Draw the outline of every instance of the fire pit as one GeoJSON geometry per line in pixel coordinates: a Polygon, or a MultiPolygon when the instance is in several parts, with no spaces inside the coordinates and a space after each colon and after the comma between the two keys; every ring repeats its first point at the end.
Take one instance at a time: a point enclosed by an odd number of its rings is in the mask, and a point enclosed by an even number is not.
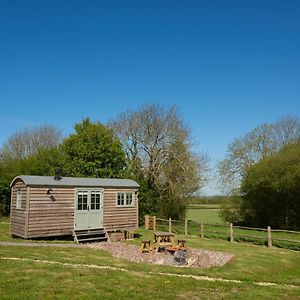
{"type": "Polygon", "coordinates": [[[173,256],[174,264],[179,265],[187,265],[188,263],[187,256],[186,247],[177,246],[171,245],[173,246],[166,247],[166,250],[173,256]]]}
{"type": "Polygon", "coordinates": [[[187,265],[188,263],[187,256],[187,252],[184,250],[178,250],[174,252],[174,260],[175,264],[180,265],[187,265]]]}
{"type": "Polygon", "coordinates": [[[91,243],[85,246],[85,247],[97,249],[101,249],[105,251],[109,251],[114,257],[128,260],[134,262],[143,263],[147,263],[159,265],[171,265],[180,267],[201,268],[206,268],[216,266],[222,266],[230,261],[234,256],[233,254],[207,250],[201,249],[197,249],[189,247],[185,250],[186,256],[187,264],[181,266],[176,262],[182,263],[184,262],[181,256],[183,254],[174,254],[178,249],[176,251],[172,251],[173,255],[166,251],[165,253],[161,252],[152,251],[148,254],[141,253],[141,246],[134,245],[130,245],[126,243],[122,242],[107,242],[105,243],[91,243]]]}

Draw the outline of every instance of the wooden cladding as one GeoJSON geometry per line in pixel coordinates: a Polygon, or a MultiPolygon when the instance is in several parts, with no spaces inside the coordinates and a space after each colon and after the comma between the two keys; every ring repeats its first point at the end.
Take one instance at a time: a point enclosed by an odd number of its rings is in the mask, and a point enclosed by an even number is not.
{"type": "Polygon", "coordinates": [[[37,237],[57,235],[68,235],[72,233],[74,226],[74,198],[75,188],[51,188],[32,187],[29,194],[30,200],[30,207],[28,221],[28,230],[27,237],[37,237]]]}
{"type": "Polygon", "coordinates": [[[108,230],[128,228],[136,229],[138,226],[138,201],[137,196],[134,189],[104,189],[104,202],[103,207],[104,205],[103,218],[103,226],[108,230]],[[134,206],[127,207],[117,206],[117,193],[133,193],[134,197],[134,206]]]}
{"type": "MultiPolygon", "coordinates": [[[[50,236],[69,235],[73,233],[75,221],[74,218],[76,198],[75,187],[60,187],[26,186],[22,179],[16,179],[12,187],[11,200],[11,234],[25,238],[45,237],[50,236]],[[17,208],[17,193],[22,194],[19,210],[17,208]]],[[[138,226],[138,198],[135,188],[105,188],[103,196],[103,226],[108,230],[121,230],[136,229],[138,226]],[[133,197],[133,206],[117,206],[117,193],[132,193],[133,197]]]]}

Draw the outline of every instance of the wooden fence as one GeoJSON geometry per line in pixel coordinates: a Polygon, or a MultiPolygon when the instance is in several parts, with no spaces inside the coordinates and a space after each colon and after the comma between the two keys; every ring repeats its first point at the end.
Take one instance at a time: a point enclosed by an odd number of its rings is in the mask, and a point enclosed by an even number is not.
{"type": "Polygon", "coordinates": [[[211,224],[202,222],[198,223],[187,219],[183,220],[161,219],[154,216],[145,216],[145,228],[148,230],[162,230],[186,235],[191,234],[199,235],[201,239],[208,238],[212,238],[221,236],[230,242],[239,241],[247,241],[252,242],[257,240],[271,248],[274,243],[279,246],[279,243],[292,243],[297,245],[296,249],[300,250],[300,232],[296,231],[272,229],[269,225],[267,228],[257,228],[241,226],[235,226],[231,223],[227,224],[211,224]]]}

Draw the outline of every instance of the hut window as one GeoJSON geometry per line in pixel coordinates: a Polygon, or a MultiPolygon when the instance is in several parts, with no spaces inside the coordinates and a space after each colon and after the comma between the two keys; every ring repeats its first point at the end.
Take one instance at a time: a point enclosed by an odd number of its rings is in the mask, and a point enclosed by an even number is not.
{"type": "Polygon", "coordinates": [[[16,207],[17,209],[21,209],[22,197],[22,191],[20,190],[17,191],[16,202],[16,207]]]}
{"type": "Polygon", "coordinates": [[[120,206],[124,206],[124,193],[118,193],[117,196],[117,205],[120,206]]]}
{"type": "Polygon", "coordinates": [[[132,205],[133,203],[133,194],[131,193],[126,193],[126,205],[132,205]]]}
{"type": "Polygon", "coordinates": [[[133,200],[133,193],[117,193],[117,206],[132,206],[134,205],[133,200]]]}
{"type": "Polygon", "coordinates": [[[78,193],[77,210],[87,210],[88,193],[87,191],[79,191],[78,193]]]}
{"type": "Polygon", "coordinates": [[[99,210],[100,208],[101,196],[100,191],[91,191],[91,210],[96,210],[94,209],[99,210]]]}

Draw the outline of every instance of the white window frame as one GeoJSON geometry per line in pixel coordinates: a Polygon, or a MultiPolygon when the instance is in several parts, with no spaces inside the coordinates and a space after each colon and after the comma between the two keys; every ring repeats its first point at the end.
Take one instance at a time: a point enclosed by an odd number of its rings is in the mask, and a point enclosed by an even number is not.
{"type": "Polygon", "coordinates": [[[134,207],[135,205],[134,196],[134,192],[126,192],[120,191],[122,192],[116,192],[116,207],[134,207]],[[123,194],[124,196],[124,204],[120,204],[118,203],[118,199],[120,194],[123,194]],[[131,195],[132,199],[131,205],[130,203],[129,205],[127,201],[129,196],[129,195],[131,195]]]}
{"type": "Polygon", "coordinates": [[[75,191],[76,202],[74,207],[76,212],[77,211],[79,212],[82,211],[96,211],[103,210],[103,188],[76,188],[75,191]],[[83,196],[87,196],[87,209],[84,210],[83,207],[83,200],[81,203],[81,209],[78,209],[78,197],[79,195],[83,196]],[[100,202],[99,207],[98,209],[95,201],[95,207],[96,208],[92,209],[92,194],[96,194],[99,195],[100,199],[100,202]]]}
{"type": "Polygon", "coordinates": [[[22,207],[22,191],[20,190],[18,190],[16,194],[16,209],[21,209],[22,207]]]}
{"type": "Polygon", "coordinates": [[[103,201],[101,199],[102,191],[100,190],[91,190],[90,193],[90,210],[93,211],[97,211],[101,210],[103,205],[102,204],[103,201]],[[93,200],[93,196],[94,194],[95,198],[93,200]]]}

